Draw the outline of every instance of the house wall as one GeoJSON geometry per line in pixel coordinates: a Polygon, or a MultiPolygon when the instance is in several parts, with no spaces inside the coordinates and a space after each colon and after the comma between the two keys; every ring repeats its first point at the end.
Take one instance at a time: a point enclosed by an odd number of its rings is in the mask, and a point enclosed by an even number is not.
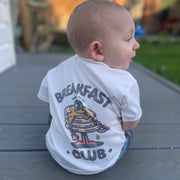
{"type": "Polygon", "coordinates": [[[0,73],[7,69],[8,68],[16,64],[16,61],[14,47],[14,43],[12,29],[12,25],[10,15],[10,9],[9,0],[0,0],[0,73]]]}

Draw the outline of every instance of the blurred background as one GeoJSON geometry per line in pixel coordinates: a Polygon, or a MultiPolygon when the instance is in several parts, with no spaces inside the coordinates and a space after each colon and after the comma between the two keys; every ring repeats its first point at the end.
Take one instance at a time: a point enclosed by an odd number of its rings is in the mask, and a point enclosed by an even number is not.
{"type": "MultiPolygon", "coordinates": [[[[16,45],[28,51],[36,51],[40,52],[47,51],[51,51],[54,45],[68,45],[66,34],[66,27],[69,17],[73,10],[76,6],[85,0],[11,0],[10,2],[14,36],[16,41],[16,45]]],[[[130,12],[135,21],[135,23],[141,25],[146,32],[146,35],[156,35],[164,33],[177,36],[180,35],[180,0],[112,0],[118,3],[125,6],[130,12]]]]}
{"type": "MultiPolygon", "coordinates": [[[[136,39],[140,42],[141,48],[137,51],[137,55],[135,61],[149,68],[168,79],[180,85],[180,32],[180,0],[112,0],[126,7],[130,12],[135,21],[135,25],[141,25],[146,32],[146,34],[136,39]]],[[[58,53],[69,52],[73,53],[73,50],[69,46],[66,35],[66,27],[68,19],[74,8],[85,0],[9,0],[10,12],[12,23],[12,29],[16,53],[27,52],[41,52],[58,53]]],[[[3,10],[0,5],[0,21],[3,16],[3,10]]],[[[1,4],[7,0],[0,0],[1,4]]]]}

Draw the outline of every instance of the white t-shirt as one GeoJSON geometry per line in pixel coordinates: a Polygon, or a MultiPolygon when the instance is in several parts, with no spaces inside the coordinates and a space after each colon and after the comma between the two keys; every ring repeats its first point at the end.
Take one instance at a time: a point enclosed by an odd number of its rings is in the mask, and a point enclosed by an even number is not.
{"type": "Polygon", "coordinates": [[[50,104],[50,112],[53,118],[51,125],[46,135],[46,141],[47,147],[53,158],[64,168],[71,172],[78,174],[93,174],[101,172],[114,165],[117,160],[125,141],[125,137],[124,132],[121,127],[120,118],[121,116],[124,121],[135,121],[140,118],[142,113],[140,105],[139,90],[137,82],[129,72],[122,70],[111,68],[104,63],[82,58],[77,55],[73,56],[48,72],[42,82],[38,95],[40,99],[50,104]]]}

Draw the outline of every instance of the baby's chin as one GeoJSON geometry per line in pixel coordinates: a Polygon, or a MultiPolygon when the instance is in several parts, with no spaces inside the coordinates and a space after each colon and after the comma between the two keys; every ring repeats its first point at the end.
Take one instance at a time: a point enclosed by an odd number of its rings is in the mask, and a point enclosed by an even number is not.
{"type": "Polygon", "coordinates": [[[110,66],[111,68],[116,69],[123,70],[127,70],[129,68],[129,64],[122,66],[110,66]]]}

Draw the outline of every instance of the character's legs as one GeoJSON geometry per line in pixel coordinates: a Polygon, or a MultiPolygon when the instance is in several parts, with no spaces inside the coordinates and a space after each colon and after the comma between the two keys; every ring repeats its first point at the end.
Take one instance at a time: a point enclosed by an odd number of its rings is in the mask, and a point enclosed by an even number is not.
{"type": "Polygon", "coordinates": [[[103,145],[104,143],[100,141],[90,141],[88,138],[87,133],[81,133],[82,140],[80,140],[74,143],[70,143],[76,148],[93,148],[103,145]]]}
{"type": "Polygon", "coordinates": [[[97,143],[93,141],[89,141],[87,134],[88,133],[81,133],[82,137],[82,141],[79,141],[75,144],[80,145],[90,145],[90,144],[94,145],[97,143]]]}

